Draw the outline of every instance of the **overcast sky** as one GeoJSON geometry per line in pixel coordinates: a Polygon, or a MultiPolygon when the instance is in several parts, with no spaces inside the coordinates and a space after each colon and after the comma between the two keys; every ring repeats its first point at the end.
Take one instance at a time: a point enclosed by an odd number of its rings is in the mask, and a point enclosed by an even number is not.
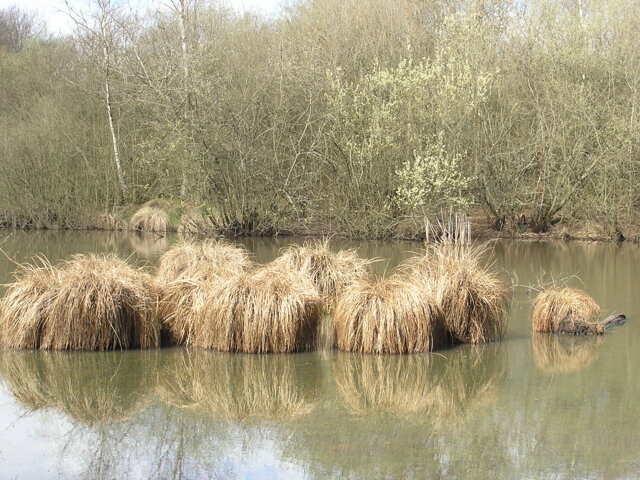
{"type": "MultiPolygon", "coordinates": [[[[20,8],[37,12],[41,18],[45,20],[47,24],[48,31],[52,33],[69,33],[71,30],[71,23],[65,12],[65,0],[0,0],[0,8],[16,5],[20,8]]],[[[287,0],[222,0],[222,3],[230,6],[241,12],[252,12],[271,16],[278,13],[281,5],[287,3],[287,0]]],[[[148,8],[160,7],[167,2],[161,0],[122,0],[122,3],[131,5],[137,9],[144,10],[148,8]]],[[[72,5],[81,7],[88,4],[91,0],[69,0],[72,5]]]]}

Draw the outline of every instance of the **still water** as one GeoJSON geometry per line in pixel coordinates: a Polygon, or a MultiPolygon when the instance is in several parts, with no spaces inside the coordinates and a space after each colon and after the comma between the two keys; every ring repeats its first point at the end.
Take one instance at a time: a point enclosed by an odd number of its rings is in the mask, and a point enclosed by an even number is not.
{"type": "MultiPolygon", "coordinates": [[[[102,353],[0,352],[0,479],[88,478],[92,479],[311,478],[615,479],[640,477],[640,321],[640,291],[635,275],[640,262],[640,246],[581,243],[502,242],[494,244],[495,266],[515,286],[508,332],[503,342],[479,347],[463,346],[429,355],[399,356],[364,356],[326,352],[285,355],[232,355],[198,350],[174,349],[102,353]],[[533,294],[526,286],[552,279],[586,289],[602,305],[604,313],[624,311],[632,320],[601,338],[548,337],[532,340],[528,321],[533,294]]],[[[56,260],[79,252],[115,252],[149,268],[175,239],[110,233],[0,232],[0,247],[16,262],[28,261],[36,253],[56,260]]],[[[362,256],[380,258],[375,268],[386,274],[421,245],[403,242],[336,242],[336,246],[357,248],[362,256]]],[[[294,239],[242,239],[260,263],[268,261],[294,239]]],[[[9,282],[15,265],[3,255],[0,261],[0,283],[9,282]]]]}

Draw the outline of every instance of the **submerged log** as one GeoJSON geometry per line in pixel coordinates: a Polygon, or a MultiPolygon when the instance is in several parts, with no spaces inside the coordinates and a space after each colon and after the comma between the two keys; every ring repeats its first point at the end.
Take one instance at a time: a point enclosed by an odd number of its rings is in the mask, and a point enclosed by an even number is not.
{"type": "Polygon", "coordinates": [[[602,321],[597,323],[592,323],[579,320],[574,320],[570,318],[565,319],[559,322],[558,325],[557,333],[572,335],[603,335],[606,330],[614,326],[623,325],[626,321],[626,316],[623,314],[614,314],[609,316],[602,321]]]}

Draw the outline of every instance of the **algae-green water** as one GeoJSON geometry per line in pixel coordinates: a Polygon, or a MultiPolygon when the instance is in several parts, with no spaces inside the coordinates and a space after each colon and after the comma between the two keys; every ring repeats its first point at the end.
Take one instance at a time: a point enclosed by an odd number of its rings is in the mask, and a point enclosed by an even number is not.
{"type": "MultiPolygon", "coordinates": [[[[640,247],[630,244],[499,241],[493,247],[494,267],[515,286],[506,337],[499,343],[475,347],[462,346],[427,355],[381,356],[321,352],[287,355],[234,355],[180,348],[106,353],[0,352],[0,479],[199,479],[203,478],[296,479],[343,478],[355,479],[438,478],[483,479],[631,479],[640,477],[640,322],[640,293],[636,276],[640,262],[640,247]],[[532,339],[529,317],[535,291],[527,287],[551,280],[585,289],[602,305],[603,313],[624,312],[630,321],[599,338],[549,337],[532,339]]],[[[54,260],[85,252],[113,252],[152,269],[162,252],[177,239],[116,233],[2,231],[0,235],[1,258],[0,283],[9,282],[16,262],[23,262],[40,253],[54,260]]],[[[419,243],[334,241],[335,248],[357,248],[362,257],[378,257],[377,273],[390,273],[397,264],[422,248],[419,243]]],[[[260,263],[272,259],[282,247],[302,239],[240,239],[260,263]]]]}

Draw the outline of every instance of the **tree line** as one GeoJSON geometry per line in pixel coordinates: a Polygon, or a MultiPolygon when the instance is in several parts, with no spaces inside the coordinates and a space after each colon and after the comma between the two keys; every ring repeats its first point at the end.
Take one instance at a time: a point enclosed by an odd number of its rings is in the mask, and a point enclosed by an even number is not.
{"type": "Polygon", "coordinates": [[[241,234],[274,234],[286,232],[334,232],[355,237],[415,237],[424,234],[425,223],[447,209],[485,216],[494,229],[545,232],[559,225],[596,231],[608,236],[631,235],[639,224],[640,148],[640,51],[637,44],[640,19],[639,0],[476,0],[299,0],[273,19],[239,13],[207,0],[173,0],[141,14],[114,0],[97,0],[81,10],[67,5],[75,30],[69,35],[49,36],[36,16],[12,7],[0,11],[0,221],[7,225],[76,228],[92,226],[97,215],[159,198],[200,208],[223,231],[241,234]]]}

